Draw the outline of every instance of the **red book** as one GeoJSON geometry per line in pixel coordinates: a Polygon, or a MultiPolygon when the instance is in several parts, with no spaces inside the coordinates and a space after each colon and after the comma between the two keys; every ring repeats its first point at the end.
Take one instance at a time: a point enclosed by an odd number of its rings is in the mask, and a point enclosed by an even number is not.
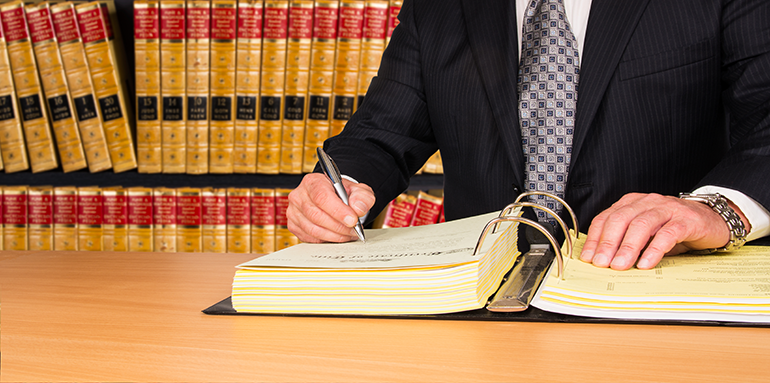
{"type": "Polygon", "coordinates": [[[440,215],[443,203],[443,198],[431,195],[420,190],[417,200],[414,213],[409,226],[419,226],[433,224],[437,222],[440,215]]]}
{"type": "Polygon", "coordinates": [[[415,196],[403,193],[388,204],[385,212],[385,216],[382,227],[385,228],[406,227],[410,225],[415,208],[417,200],[415,196]]]}

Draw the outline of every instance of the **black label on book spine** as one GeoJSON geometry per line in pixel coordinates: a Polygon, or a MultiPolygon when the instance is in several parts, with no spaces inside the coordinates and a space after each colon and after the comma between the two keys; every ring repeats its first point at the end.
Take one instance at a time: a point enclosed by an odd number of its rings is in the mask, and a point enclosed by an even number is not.
{"type": "Polygon", "coordinates": [[[118,119],[123,117],[121,108],[119,103],[119,99],[117,94],[113,95],[102,98],[99,99],[100,107],[102,113],[103,121],[107,122],[118,119]]]}
{"type": "Polygon", "coordinates": [[[228,121],[232,120],[232,97],[212,97],[212,114],[211,119],[215,121],[228,121]]]}
{"type": "Polygon", "coordinates": [[[281,105],[281,97],[265,96],[261,96],[260,117],[261,120],[276,121],[280,121],[281,105]]]}
{"type": "Polygon", "coordinates": [[[308,118],[315,120],[328,120],[329,104],[329,97],[321,96],[310,96],[310,104],[308,112],[309,113],[308,118]]]}
{"type": "Polygon", "coordinates": [[[93,95],[89,94],[74,99],[75,110],[77,114],[78,121],[84,121],[92,119],[97,117],[95,101],[93,95]]]}
{"type": "Polygon", "coordinates": [[[334,105],[334,109],[333,118],[336,120],[349,120],[352,115],[353,108],[355,97],[338,96],[335,96],[334,105]]]}
{"type": "Polygon", "coordinates": [[[285,101],[286,103],[284,109],[284,119],[287,120],[300,121],[304,119],[304,109],[305,97],[297,96],[286,96],[285,101]]]}
{"type": "Polygon", "coordinates": [[[163,97],[163,121],[183,121],[183,97],[179,96],[173,97],[163,97]]]}
{"type": "Polygon", "coordinates": [[[55,122],[72,118],[72,113],[68,99],[66,94],[54,97],[48,98],[49,108],[51,112],[51,119],[55,122]]]}
{"type": "Polygon", "coordinates": [[[0,121],[10,120],[15,118],[15,115],[12,100],[12,95],[8,95],[4,96],[0,96],[0,121]]]}
{"type": "Polygon", "coordinates": [[[23,121],[29,121],[37,119],[43,117],[40,99],[38,94],[34,94],[26,97],[19,98],[21,108],[21,112],[23,121]]]}
{"type": "Polygon", "coordinates": [[[197,97],[188,97],[188,110],[187,112],[188,120],[193,121],[203,121],[207,120],[207,106],[208,102],[207,97],[197,97]]]}
{"type": "Polygon", "coordinates": [[[138,120],[143,121],[158,121],[158,98],[154,96],[149,96],[145,97],[137,97],[138,107],[138,120]]]}
{"type": "Polygon", "coordinates": [[[255,121],[256,117],[257,102],[256,96],[237,96],[237,102],[236,117],[238,120],[255,121]]]}

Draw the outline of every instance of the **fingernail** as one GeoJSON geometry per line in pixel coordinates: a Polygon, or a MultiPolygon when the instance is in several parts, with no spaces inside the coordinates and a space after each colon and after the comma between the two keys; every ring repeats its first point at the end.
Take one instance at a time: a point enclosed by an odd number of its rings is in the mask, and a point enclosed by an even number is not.
{"type": "Polygon", "coordinates": [[[346,226],[351,227],[355,226],[358,221],[356,217],[352,216],[349,215],[344,218],[343,221],[346,226]]]}
{"type": "Polygon", "coordinates": [[[596,254],[593,258],[593,262],[592,263],[597,266],[605,267],[609,265],[609,258],[606,254],[598,253],[600,254],[596,254]]]}
{"type": "Polygon", "coordinates": [[[358,214],[362,214],[366,213],[367,209],[367,208],[366,204],[361,201],[357,201],[354,205],[354,208],[358,214]]]}
{"type": "Polygon", "coordinates": [[[583,261],[587,262],[591,262],[594,256],[594,252],[589,250],[584,250],[580,255],[580,259],[583,261]]]}
{"type": "Polygon", "coordinates": [[[642,269],[648,269],[652,267],[651,263],[648,259],[644,258],[643,258],[639,260],[637,264],[637,268],[642,269]]]}

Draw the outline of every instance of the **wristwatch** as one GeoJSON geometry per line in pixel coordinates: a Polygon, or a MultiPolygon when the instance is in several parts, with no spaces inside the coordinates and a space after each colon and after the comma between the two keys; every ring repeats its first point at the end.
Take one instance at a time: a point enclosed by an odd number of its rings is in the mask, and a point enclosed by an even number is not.
{"type": "Polygon", "coordinates": [[[724,219],[730,231],[730,239],[726,246],[720,248],[708,249],[696,252],[700,254],[707,254],[715,252],[720,252],[737,250],[745,244],[747,233],[743,222],[740,217],[728,204],[726,199],[718,193],[706,194],[680,193],[679,197],[683,199],[695,201],[707,204],[718,214],[724,219]]]}

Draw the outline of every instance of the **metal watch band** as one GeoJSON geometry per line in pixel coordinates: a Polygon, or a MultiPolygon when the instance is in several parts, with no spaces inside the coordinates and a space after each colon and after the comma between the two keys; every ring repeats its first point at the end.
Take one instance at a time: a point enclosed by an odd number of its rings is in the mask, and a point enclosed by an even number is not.
{"type": "Polygon", "coordinates": [[[705,251],[698,251],[698,253],[708,253],[737,250],[745,244],[747,233],[744,224],[740,217],[728,204],[726,199],[718,193],[712,194],[704,194],[680,193],[679,197],[682,199],[691,200],[707,204],[718,214],[725,220],[730,232],[730,239],[726,246],[721,248],[709,249],[705,251]]]}

